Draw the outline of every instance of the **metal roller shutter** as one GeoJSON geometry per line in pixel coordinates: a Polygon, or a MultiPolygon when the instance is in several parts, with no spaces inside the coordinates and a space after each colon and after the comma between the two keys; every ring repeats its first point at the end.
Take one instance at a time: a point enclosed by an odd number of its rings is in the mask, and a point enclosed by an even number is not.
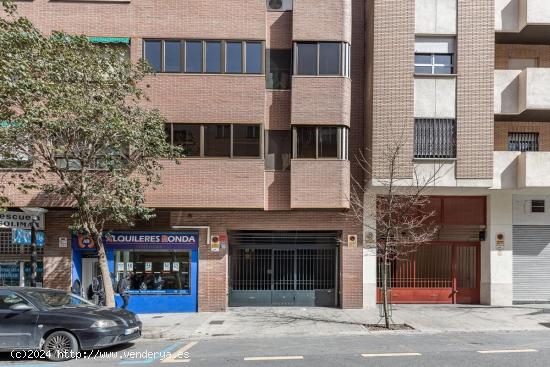
{"type": "Polygon", "coordinates": [[[539,301],[550,301],[550,226],[513,226],[513,297],[514,301],[532,302],[539,301]]]}

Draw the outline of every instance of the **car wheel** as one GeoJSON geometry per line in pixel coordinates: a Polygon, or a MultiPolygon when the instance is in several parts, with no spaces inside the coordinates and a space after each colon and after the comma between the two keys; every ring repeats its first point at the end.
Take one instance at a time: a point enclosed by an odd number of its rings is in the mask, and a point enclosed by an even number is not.
{"type": "Polygon", "coordinates": [[[45,353],[46,358],[52,361],[62,361],[71,359],[76,357],[76,355],[79,350],[78,342],[76,338],[71,333],[64,331],[56,331],[49,335],[46,339],[43,345],[43,350],[45,353]]]}

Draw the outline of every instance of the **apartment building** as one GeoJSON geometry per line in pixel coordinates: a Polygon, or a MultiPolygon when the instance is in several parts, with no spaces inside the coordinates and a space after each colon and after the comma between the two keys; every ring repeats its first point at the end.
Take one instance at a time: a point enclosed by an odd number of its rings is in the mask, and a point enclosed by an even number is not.
{"type": "MultiPolygon", "coordinates": [[[[415,177],[428,178],[435,174],[437,179],[430,190],[431,202],[441,229],[437,239],[432,245],[423,247],[407,261],[397,261],[392,264],[392,301],[398,303],[478,303],[498,305],[549,300],[550,288],[548,280],[550,229],[548,210],[550,157],[547,152],[549,135],[547,111],[550,105],[549,76],[546,69],[549,46],[550,2],[534,0],[448,0],[382,1],[367,1],[367,54],[366,147],[372,147],[370,157],[374,172],[367,182],[371,189],[382,191],[381,180],[388,177],[384,153],[387,144],[400,137],[403,146],[396,175],[406,184],[415,177]]],[[[364,249],[364,289],[365,305],[374,303],[377,298],[377,261],[371,249],[364,249]]],[[[375,233],[367,233],[365,238],[373,238],[375,233]]]]}
{"type": "MultiPolygon", "coordinates": [[[[150,105],[160,110],[167,120],[166,133],[171,144],[182,146],[186,153],[179,165],[165,162],[162,188],[147,193],[147,205],[156,209],[156,219],[129,228],[113,227],[106,246],[110,268],[115,279],[130,271],[133,275],[130,309],[139,312],[188,311],[219,311],[231,306],[296,305],[353,308],[362,307],[362,226],[341,214],[347,209],[352,175],[362,181],[361,172],[351,157],[362,151],[364,139],[364,1],[344,0],[324,4],[311,0],[172,1],[130,0],[100,1],[62,1],[38,0],[17,3],[19,11],[45,32],[59,30],[89,36],[91,41],[127,47],[131,60],[146,59],[157,72],[144,82],[150,105]]],[[[86,237],[74,235],[68,230],[70,208],[50,207],[33,197],[17,194],[7,216],[21,215],[20,208],[42,206],[48,210],[44,218],[45,244],[39,251],[44,286],[68,289],[77,282],[85,290],[98,272],[94,246],[86,237]]],[[[28,259],[13,242],[11,226],[2,230],[2,253],[3,284],[24,284],[26,274],[20,271],[28,259]]]]}
{"type": "MultiPolygon", "coordinates": [[[[550,232],[550,92],[550,2],[543,0],[346,0],[330,2],[307,0],[252,0],[224,2],[205,0],[153,2],[149,0],[73,1],[36,0],[18,3],[20,11],[46,32],[55,29],[87,35],[91,41],[127,47],[131,60],[146,59],[157,72],[145,80],[150,105],[159,109],[167,119],[166,132],[169,143],[183,147],[186,153],[180,165],[165,163],[162,188],[147,194],[147,205],[156,208],[157,218],[131,228],[113,227],[107,248],[110,269],[117,278],[130,271],[136,275],[130,309],[141,312],[225,310],[228,306],[327,306],[349,308],[372,307],[380,300],[379,263],[372,245],[377,234],[343,215],[348,208],[352,181],[364,182],[370,192],[384,193],[383,180],[388,178],[385,150],[398,139],[401,149],[396,174],[405,186],[417,177],[437,177],[428,192],[440,229],[437,239],[404,261],[394,261],[390,271],[393,303],[460,303],[501,305],[549,300],[550,232]],[[365,178],[355,158],[364,153],[372,170],[365,178]]],[[[16,206],[0,216],[0,277],[4,283],[25,284],[28,277],[28,250],[14,241],[14,228],[27,229],[29,224],[21,208],[44,205],[48,210],[40,224],[46,235],[39,253],[44,286],[68,289],[78,281],[85,289],[97,273],[95,251],[89,241],[68,231],[70,208],[50,207],[32,197],[16,194],[16,206]]],[[[375,204],[367,203],[367,219],[374,214],[375,204]]]]}

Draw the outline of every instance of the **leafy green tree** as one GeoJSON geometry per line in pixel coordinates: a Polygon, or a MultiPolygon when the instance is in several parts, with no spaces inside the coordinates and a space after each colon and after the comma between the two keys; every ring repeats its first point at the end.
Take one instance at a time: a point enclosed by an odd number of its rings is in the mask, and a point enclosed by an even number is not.
{"type": "Polygon", "coordinates": [[[104,45],[91,44],[86,36],[78,36],[57,32],[45,35],[27,19],[18,15],[12,2],[3,0],[4,13],[0,21],[0,120],[4,121],[4,127],[0,129],[0,154],[5,162],[30,160],[29,171],[11,176],[21,191],[47,198],[51,203],[74,207],[72,218],[72,229],[88,234],[96,245],[101,272],[104,282],[107,306],[114,306],[114,292],[108,268],[102,234],[110,223],[132,225],[136,219],[149,219],[154,215],[153,210],[144,206],[144,191],[159,185],[163,159],[173,159],[177,152],[166,142],[163,119],[158,111],[144,107],[143,78],[150,73],[150,68],[144,60],[134,64],[127,57],[127,51],[104,45]]]}

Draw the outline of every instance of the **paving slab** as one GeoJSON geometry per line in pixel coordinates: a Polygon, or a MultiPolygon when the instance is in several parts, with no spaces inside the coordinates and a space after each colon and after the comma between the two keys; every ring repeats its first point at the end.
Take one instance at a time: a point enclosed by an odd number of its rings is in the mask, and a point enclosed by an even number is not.
{"type": "MultiPolygon", "coordinates": [[[[230,308],[227,312],[201,313],[159,314],[140,315],[144,325],[144,338],[183,339],[226,337],[230,338],[249,337],[356,335],[387,332],[371,331],[366,325],[381,323],[379,308],[351,310],[345,310],[332,308],[270,307],[257,308],[251,307],[242,308],[230,308]]],[[[413,327],[414,331],[389,331],[393,333],[417,333],[507,331],[535,331],[550,330],[550,305],[522,305],[506,307],[497,307],[474,305],[394,305],[392,315],[394,323],[405,323],[413,327]]]]}

